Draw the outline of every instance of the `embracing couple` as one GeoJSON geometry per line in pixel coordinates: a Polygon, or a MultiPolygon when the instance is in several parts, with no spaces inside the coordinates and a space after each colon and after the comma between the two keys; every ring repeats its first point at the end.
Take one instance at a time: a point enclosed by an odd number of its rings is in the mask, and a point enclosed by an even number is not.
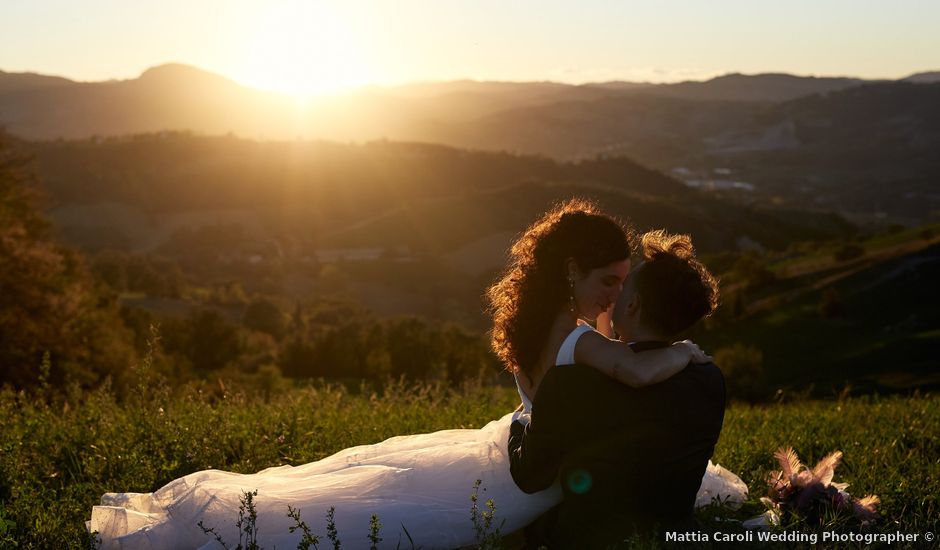
{"type": "Polygon", "coordinates": [[[384,541],[424,548],[455,548],[474,544],[478,535],[470,517],[469,496],[475,481],[480,479],[481,497],[496,502],[495,523],[505,534],[524,529],[526,546],[556,548],[605,548],[652,527],[688,528],[694,505],[717,499],[743,500],[746,488],[736,476],[709,463],[723,420],[725,393],[722,375],[698,347],[688,341],[669,343],[712,310],[717,302],[717,282],[695,258],[689,238],[656,232],[645,235],[639,259],[633,256],[625,228],[587,202],[572,199],[545,214],[512,245],[509,268],[488,291],[495,351],[515,378],[523,405],[480,429],[458,429],[392,438],[379,443],[350,448],[318,461],[298,466],[281,466],[246,475],[214,470],[196,472],[171,482],[152,493],[107,493],[93,509],[88,528],[99,533],[103,548],[222,548],[196,524],[211,526],[227,540],[239,540],[234,521],[243,492],[254,491],[259,543],[265,547],[294,548],[301,538],[286,514],[290,505],[312,526],[332,507],[334,523],[346,548],[369,547],[365,533],[372,513],[380,516],[384,541]]]}

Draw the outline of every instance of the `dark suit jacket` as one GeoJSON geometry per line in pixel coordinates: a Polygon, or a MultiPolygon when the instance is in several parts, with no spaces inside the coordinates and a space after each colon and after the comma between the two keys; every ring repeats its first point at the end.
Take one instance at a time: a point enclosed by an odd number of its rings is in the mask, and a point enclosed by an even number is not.
{"type": "MultiPolygon", "coordinates": [[[[690,365],[667,381],[646,388],[632,389],[591,368],[579,365],[553,367],[540,383],[528,428],[513,424],[509,444],[512,477],[521,490],[532,493],[549,487],[558,478],[565,493],[563,503],[538,520],[526,534],[530,544],[559,548],[602,548],[613,545],[637,531],[645,531],[656,525],[670,529],[692,526],[693,503],[723,424],[726,391],[722,374],[714,364],[690,365]]],[[[659,343],[635,344],[635,351],[666,345],[659,343]]]]}

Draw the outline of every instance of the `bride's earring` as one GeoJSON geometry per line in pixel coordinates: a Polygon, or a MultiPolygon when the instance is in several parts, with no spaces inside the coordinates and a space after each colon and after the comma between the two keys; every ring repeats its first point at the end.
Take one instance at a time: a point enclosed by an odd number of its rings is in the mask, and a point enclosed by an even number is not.
{"type": "Polygon", "coordinates": [[[572,314],[577,315],[576,309],[576,304],[574,288],[575,283],[573,279],[569,277],[568,283],[569,281],[569,309],[572,314]]]}

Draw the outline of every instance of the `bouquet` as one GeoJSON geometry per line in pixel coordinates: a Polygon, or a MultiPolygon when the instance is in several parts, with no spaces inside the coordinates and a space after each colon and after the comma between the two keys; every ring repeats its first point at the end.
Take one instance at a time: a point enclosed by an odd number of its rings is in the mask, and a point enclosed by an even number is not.
{"type": "Polygon", "coordinates": [[[792,447],[778,449],[774,455],[781,466],[781,470],[771,472],[767,479],[769,486],[768,496],[760,499],[769,509],[760,519],[774,525],[780,525],[781,520],[798,519],[812,525],[819,525],[822,519],[843,517],[856,518],[864,527],[879,517],[875,509],[881,500],[875,495],[869,495],[857,500],[846,491],[848,484],[833,482],[834,471],[841,461],[842,454],[839,450],[826,456],[811,470],[802,464],[792,447]]]}

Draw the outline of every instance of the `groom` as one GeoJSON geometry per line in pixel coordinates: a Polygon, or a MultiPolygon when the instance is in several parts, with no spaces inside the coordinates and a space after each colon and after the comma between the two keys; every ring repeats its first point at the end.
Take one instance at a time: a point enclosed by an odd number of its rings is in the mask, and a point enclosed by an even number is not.
{"type": "MultiPolygon", "coordinates": [[[[559,478],[564,495],[563,502],[526,528],[527,548],[604,548],[615,545],[633,533],[653,529],[686,530],[694,525],[692,511],[698,489],[721,430],[725,404],[724,380],[716,365],[692,364],[665,382],[634,390],[585,365],[557,366],[546,374],[535,397],[530,425],[512,424],[509,445],[512,477],[519,487],[529,493],[546,489],[559,478]]],[[[616,333],[637,352],[666,346],[717,306],[717,281],[695,257],[689,237],[656,231],[643,235],[643,261],[631,271],[612,315],[616,333]]]]}

